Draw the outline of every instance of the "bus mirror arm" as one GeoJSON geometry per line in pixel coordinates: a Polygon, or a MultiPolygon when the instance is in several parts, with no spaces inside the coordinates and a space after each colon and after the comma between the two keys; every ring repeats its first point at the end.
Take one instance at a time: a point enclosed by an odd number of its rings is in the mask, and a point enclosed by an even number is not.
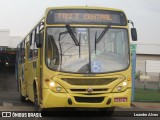
{"type": "Polygon", "coordinates": [[[128,20],[128,23],[131,23],[133,27],[132,29],[131,27],[131,36],[133,41],[137,41],[137,31],[135,27],[134,29],[134,23],[130,20],[128,20]]]}
{"type": "Polygon", "coordinates": [[[97,43],[99,43],[99,42],[108,31],[110,29],[111,25],[109,23],[107,26],[102,32],[98,38],[97,37],[97,32],[96,30],[95,37],[95,53],[96,55],[97,43]]]}

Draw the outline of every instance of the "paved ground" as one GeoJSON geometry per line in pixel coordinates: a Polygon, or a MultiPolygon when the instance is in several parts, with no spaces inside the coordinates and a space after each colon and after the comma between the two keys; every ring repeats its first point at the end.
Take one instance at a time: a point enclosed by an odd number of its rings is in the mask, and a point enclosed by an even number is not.
{"type": "Polygon", "coordinates": [[[142,109],[146,111],[160,111],[160,103],[144,102],[134,102],[132,103],[133,107],[134,107],[142,109]]]}
{"type": "Polygon", "coordinates": [[[17,87],[17,83],[15,78],[15,74],[13,69],[5,69],[0,67],[0,91],[6,91],[10,92],[8,91],[17,92],[18,91],[17,87]]]}
{"type": "MultiPolygon", "coordinates": [[[[29,102],[30,101],[24,102],[20,102],[19,95],[19,93],[17,92],[0,92],[0,111],[11,111],[9,110],[17,111],[21,110],[28,111],[34,111],[33,103],[29,102]]],[[[124,109],[116,108],[116,111],[129,111],[127,110],[134,111],[160,111],[160,103],[156,103],[144,102],[133,102],[131,108],[129,109],[124,109]]]]}
{"type": "MultiPolygon", "coordinates": [[[[34,111],[33,103],[29,102],[22,103],[19,98],[19,94],[17,91],[17,86],[14,74],[14,71],[6,71],[4,72],[1,68],[0,75],[0,111],[34,111]]],[[[125,109],[121,108],[116,108],[115,116],[117,114],[121,114],[125,115],[130,113],[128,112],[129,110],[132,114],[132,116],[133,116],[133,112],[139,111],[143,112],[148,111],[156,111],[160,112],[160,103],[146,103],[134,102],[132,107],[130,108],[125,109]]],[[[53,119],[59,120],[63,120],[69,119],[67,120],[74,119],[86,119],[86,117],[86,115],[79,116],[79,118],[76,117],[68,118],[61,117],[61,114],[60,116],[53,119]]],[[[92,113],[88,119],[95,120],[100,119],[105,120],[108,118],[106,117],[100,116],[102,117],[96,117],[96,114],[98,113],[92,113]]],[[[127,119],[131,120],[135,118],[134,117],[124,117],[126,118],[118,117],[113,117],[109,119],[118,120],[125,120],[123,119],[129,120],[127,119]]],[[[141,117],[142,120],[149,120],[152,118],[143,118],[141,117]]],[[[160,118],[155,118],[153,119],[156,120],[160,119],[160,118]]],[[[43,118],[46,119],[52,119],[54,118],[43,118]]],[[[158,112],[159,116],[160,117],[160,113],[159,114],[158,112]]],[[[88,114],[87,112],[86,114],[88,114]]],[[[17,117],[16,119],[18,119],[17,117]]],[[[38,119],[40,119],[39,117],[38,119]]],[[[137,118],[135,119],[137,120],[137,118]]]]}

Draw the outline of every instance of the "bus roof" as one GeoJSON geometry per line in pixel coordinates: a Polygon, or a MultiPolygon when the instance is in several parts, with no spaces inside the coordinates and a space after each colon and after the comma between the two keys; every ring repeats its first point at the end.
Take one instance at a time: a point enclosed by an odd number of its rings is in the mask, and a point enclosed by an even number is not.
{"type": "Polygon", "coordinates": [[[112,8],[104,7],[90,6],[63,6],[59,7],[48,7],[46,10],[46,12],[50,11],[52,9],[92,9],[97,10],[95,9],[100,10],[107,10],[116,11],[125,12],[123,10],[119,9],[112,8]]]}
{"type": "MultiPolygon", "coordinates": [[[[96,10],[108,10],[112,11],[123,12],[125,14],[123,10],[119,9],[104,7],[90,6],[62,6],[58,7],[50,7],[46,8],[45,14],[46,16],[42,17],[39,21],[39,22],[43,20],[45,17],[46,19],[46,17],[49,11],[51,10],[55,10],[58,9],[56,10],[61,9],[80,9],[85,10],[89,9],[96,10]]],[[[29,31],[27,34],[17,46],[17,47],[22,43],[29,33],[29,31]]],[[[37,25],[37,24],[36,22],[36,26],[33,27],[33,30],[37,25]]]]}

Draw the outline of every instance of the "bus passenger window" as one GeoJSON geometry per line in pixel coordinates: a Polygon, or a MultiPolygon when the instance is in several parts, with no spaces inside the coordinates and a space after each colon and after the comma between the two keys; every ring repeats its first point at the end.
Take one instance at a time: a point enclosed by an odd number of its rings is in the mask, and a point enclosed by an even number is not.
{"type": "Polygon", "coordinates": [[[30,35],[30,44],[29,57],[30,60],[37,57],[38,55],[38,50],[36,46],[36,41],[35,43],[36,39],[36,28],[30,35]]]}
{"type": "Polygon", "coordinates": [[[21,55],[22,53],[22,58],[21,59],[23,64],[25,61],[25,40],[22,44],[22,51],[21,55]]]}

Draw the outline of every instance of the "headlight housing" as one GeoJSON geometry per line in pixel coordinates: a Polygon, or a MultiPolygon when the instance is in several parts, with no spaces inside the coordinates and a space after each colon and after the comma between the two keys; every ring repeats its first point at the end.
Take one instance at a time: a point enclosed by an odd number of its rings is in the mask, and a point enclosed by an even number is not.
{"type": "Polygon", "coordinates": [[[127,81],[123,81],[115,87],[112,92],[122,92],[126,90],[128,86],[128,82],[127,81]]]}
{"type": "Polygon", "coordinates": [[[59,93],[66,93],[66,91],[61,85],[54,81],[47,79],[46,78],[45,82],[50,89],[54,92],[59,93]]]}

